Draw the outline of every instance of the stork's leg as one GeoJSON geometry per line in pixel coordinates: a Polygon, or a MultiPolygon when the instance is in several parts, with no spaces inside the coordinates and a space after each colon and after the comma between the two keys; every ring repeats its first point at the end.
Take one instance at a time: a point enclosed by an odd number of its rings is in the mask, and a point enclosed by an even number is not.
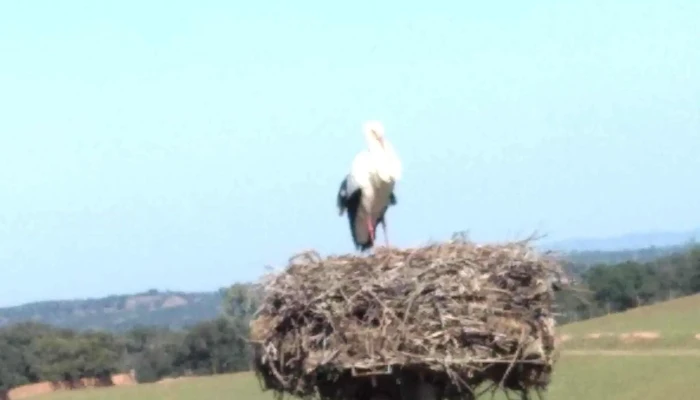
{"type": "Polygon", "coordinates": [[[391,245],[389,245],[388,233],[387,224],[385,220],[386,219],[386,215],[382,221],[382,225],[385,239],[385,245],[387,248],[391,245]]]}
{"type": "Polygon", "coordinates": [[[371,240],[374,244],[375,237],[375,233],[374,228],[371,217],[368,215],[366,219],[368,231],[371,240]]]}

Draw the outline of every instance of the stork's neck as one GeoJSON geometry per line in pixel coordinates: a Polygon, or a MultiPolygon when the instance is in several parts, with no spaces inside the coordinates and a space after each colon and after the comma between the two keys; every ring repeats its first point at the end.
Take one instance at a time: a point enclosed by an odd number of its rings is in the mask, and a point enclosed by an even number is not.
{"type": "Polygon", "coordinates": [[[391,148],[389,143],[385,140],[383,145],[374,140],[369,142],[369,151],[375,164],[376,173],[381,180],[387,182],[394,181],[398,179],[400,175],[398,160],[396,156],[391,148]]]}
{"type": "Polygon", "coordinates": [[[375,140],[369,140],[368,142],[368,146],[370,153],[377,156],[378,157],[386,157],[386,154],[385,149],[381,143],[379,141],[375,140]]]}

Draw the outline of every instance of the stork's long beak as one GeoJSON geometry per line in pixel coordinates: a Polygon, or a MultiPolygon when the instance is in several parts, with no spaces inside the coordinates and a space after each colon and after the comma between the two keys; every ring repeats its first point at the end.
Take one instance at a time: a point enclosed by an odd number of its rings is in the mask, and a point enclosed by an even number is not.
{"type": "Polygon", "coordinates": [[[375,137],[379,143],[382,148],[384,148],[384,139],[381,135],[380,137],[375,131],[375,137]]]}

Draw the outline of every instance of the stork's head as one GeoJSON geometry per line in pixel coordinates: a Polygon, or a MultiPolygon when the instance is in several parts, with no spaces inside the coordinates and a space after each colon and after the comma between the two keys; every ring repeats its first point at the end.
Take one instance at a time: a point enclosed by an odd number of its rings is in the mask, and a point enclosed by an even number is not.
{"type": "Polygon", "coordinates": [[[390,143],[385,139],[384,128],[382,123],[378,121],[367,121],[364,126],[364,130],[369,149],[375,160],[378,174],[381,179],[387,182],[400,180],[401,172],[401,164],[390,143]]]}

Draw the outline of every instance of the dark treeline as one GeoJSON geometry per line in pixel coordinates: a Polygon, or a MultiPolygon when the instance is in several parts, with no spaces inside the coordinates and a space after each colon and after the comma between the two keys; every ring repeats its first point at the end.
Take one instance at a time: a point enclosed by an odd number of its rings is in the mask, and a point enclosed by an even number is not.
{"type": "Polygon", "coordinates": [[[154,327],[138,327],[123,333],[115,333],[103,331],[76,331],[33,322],[20,323],[0,329],[0,392],[25,384],[47,381],[63,381],[74,382],[82,378],[108,379],[112,374],[134,370],[138,382],[152,382],[162,378],[186,375],[205,375],[246,370],[250,366],[247,342],[249,318],[256,306],[255,296],[251,286],[238,284],[230,288],[225,298],[224,316],[180,330],[154,327]]]}
{"type": "MultiPolygon", "coordinates": [[[[45,381],[74,381],[81,378],[106,378],[115,373],[134,370],[138,382],[151,382],[167,377],[186,375],[206,375],[247,370],[249,365],[249,356],[247,343],[249,319],[257,307],[260,292],[251,285],[235,284],[224,295],[223,316],[183,329],[173,329],[153,327],[138,327],[125,332],[81,331],[59,328],[44,324],[25,322],[0,329],[0,391],[24,384],[45,381]]],[[[574,273],[575,289],[559,292],[559,304],[562,315],[560,323],[585,319],[700,292],[700,247],[694,247],[674,254],[664,254],[655,259],[589,265],[573,262],[566,268],[574,273]]]]}
{"type": "Polygon", "coordinates": [[[577,284],[574,290],[562,292],[559,301],[563,315],[560,322],[581,320],[668,300],[678,297],[700,293],[700,246],[693,246],[673,254],[669,254],[647,261],[622,261],[614,264],[602,263],[591,266],[573,265],[568,269],[575,271],[577,284]]]}

